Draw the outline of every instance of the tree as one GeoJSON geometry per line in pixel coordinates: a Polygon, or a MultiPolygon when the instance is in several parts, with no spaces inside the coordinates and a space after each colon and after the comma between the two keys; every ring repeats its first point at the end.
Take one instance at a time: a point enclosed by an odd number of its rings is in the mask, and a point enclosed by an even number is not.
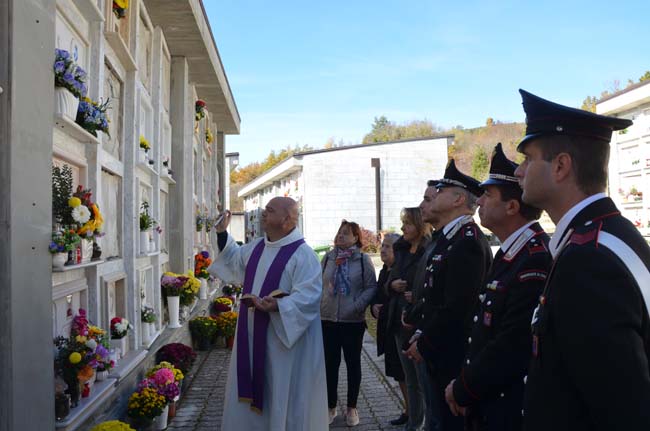
{"type": "Polygon", "coordinates": [[[650,71],[646,71],[644,75],[639,78],[639,82],[644,82],[650,80],[650,71]]]}
{"type": "Polygon", "coordinates": [[[324,146],[325,149],[330,149],[335,147],[335,141],[334,137],[329,137],[326,142],[324,146]]]}
{"type": "Polygon", "coordinates": [[[495,123],[493,118],[492,117],[488,117],[486,120],[486,125],[487,127],[491,127],[494,126],[495,123]]]}
{"type": "Polygon", "coordinates": [[[393,140],[399,139],[400,138],[395,136],[397,135],[395,125],[391,122],[383,115],[379,117],[375,117],[371,129],[370,133],[366,134],[363,139],[363,143],[387,142],[393,140]]]}
{"type": "Polygon", "coordinates": [[[472,176],[476,179],[482,181],[487,177],[489,166],[489,161],[487,153],[482,146],[477,146],[472,160],[472,168],[471,166],[472,176]]]}
{"type": "Polygon", "coordinates": [[[596,111],[596,106],[598,99],[594,96],[587,96],[583,101],[581,108],[583,110],[595,113],[596,111]]]}

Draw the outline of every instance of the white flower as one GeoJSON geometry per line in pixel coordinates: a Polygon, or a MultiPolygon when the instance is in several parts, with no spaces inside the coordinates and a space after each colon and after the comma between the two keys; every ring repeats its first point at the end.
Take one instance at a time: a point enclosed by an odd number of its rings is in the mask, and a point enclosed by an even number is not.
{"type": "Polygon", "coordinates": [[[72,212],[72,216],[73,218],[77,223],[84,224],[89,221],[91,215],[89,210],[86,206],[82,205],[78,205],[80,206],[75,207],[72,212]]]}
{"type": "Polygon", "coordinates": [[[86,347],[88,347],[92,351],[94,352],[97,346],[97,342],[93,339],[88,339],[86,343],[86,347]]]}

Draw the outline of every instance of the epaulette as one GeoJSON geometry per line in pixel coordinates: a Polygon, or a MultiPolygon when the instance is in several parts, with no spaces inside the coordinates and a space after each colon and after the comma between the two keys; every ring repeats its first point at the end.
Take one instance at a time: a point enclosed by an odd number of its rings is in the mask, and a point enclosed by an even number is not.
{"type": "Polygon", "coordinates": [[[515,258],[528,242],[532,238],[537,234],[533,229],[528,228],[523,232],[521,234],[509,248],[503,257],[503,260],[510,262],[515,258]]]}

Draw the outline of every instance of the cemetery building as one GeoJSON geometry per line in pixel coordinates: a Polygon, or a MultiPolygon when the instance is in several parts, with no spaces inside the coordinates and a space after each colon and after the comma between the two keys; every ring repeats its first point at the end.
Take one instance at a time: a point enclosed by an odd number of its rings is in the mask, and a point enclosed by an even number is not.
{"type": "Polygon", "coordinates": [[[376,233],[383,230],[401,231],[400,212],[402,208],[416,206],[420,204],[428,180],[442,178],[448,160],[447,149],[453,142],[453,135],[434,136],[434,137],[340,147],[296,153],[241,188],[237,195],[244,198],[244,205],[247,241],[262,235],[260,222],[261,212],[269,200],[277,196],[289,196],[298,201],[300,210],[299,227],[310,246],[317,247],[331,244],[342,219],[357,222],[363,227],[376,233]]]}
{"type": "MultiPolygon", "coordinates": [[[[103,419],[126,417],[126,402],[146,367],[151,367],[157,347],[172,341],[190,342],[186,322],[180,329],[168,329],[169,317],[160,286],[162,272],[184,273],[194,268],[194,255],[203,249],[213,253],[203,220],[216,216],[224,204],[225,142],[228,135],[240,133],[240,116],[201,0],[132,0],[115,2],[107,0],[10,0],[0,3],[0,278],[0,382],[0,430],[83,430],[103,419]],[[94,383],[89,395],[63,419],[55,422],[54,402],[53,337],[69,334],[72,318],[84,308],[91,323],[107,330],[113,317],[125,317],[133,326],[124,342],[122,354],[107,380],[94,383]],[[72,175],[73,189],[88,188],[104,223],[96,236],[83,242],[79,250],[68,254],[68,264],[57,268],[48,249],[54,231],[63,227],[53,217],[53,166],[72,175]],[[85,72],[85,88],[78,88],[89,98],[86,104],[63,86],[55,86],[55,75],[60,65],[55,63],[55,48],[67,68],[70,61],[85,72]],[[94,130],[79,120],[80,106],[105,107],[108,118],[107,130],[94,130]],[[141,321],[141,308],[146,305],[154,309],[157,319],[150,332],[141,321]],[[157,223],[141,232],[143,211],[157,223]]],[[[208,306],[204,299],[181,311],[184,320],[208,306]]]]}

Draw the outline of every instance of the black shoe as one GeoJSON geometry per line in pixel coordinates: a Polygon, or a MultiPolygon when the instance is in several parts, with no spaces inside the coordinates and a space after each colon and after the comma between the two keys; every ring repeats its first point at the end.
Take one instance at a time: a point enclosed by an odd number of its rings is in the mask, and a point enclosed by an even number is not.
{"type": "Polygon", "coordinates": [[[403,413],[402,413],[399,418],[395,419],[390,421],[390,424],[394,426],[403,425],[407,423],[408,421],[409,416],[407,414],[403,413]]]}

